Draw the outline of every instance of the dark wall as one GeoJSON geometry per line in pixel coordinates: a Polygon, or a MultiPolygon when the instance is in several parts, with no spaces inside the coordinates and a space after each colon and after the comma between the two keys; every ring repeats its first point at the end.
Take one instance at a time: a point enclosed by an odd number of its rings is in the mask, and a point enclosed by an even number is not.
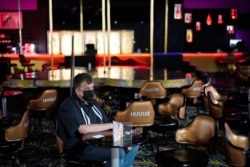
{"type": "Polygon", "coordinates": [[[192,23],[188,24],[184,24],[184,31],[186,31],[186,29],[192,29],[193,31],[193,42],[188,44],[184,38],[184,51],[187,52],[216,52],[217,49],[221,49],[224,51],[229,52],[229,39],[235,38],[235,33],[233,34],[228,34],[226,30],[227,25],[232,25],[236,26],[236,20],[232,20],[230,16],[231,16],[230,13],[231,9],[186,9],[185,12],[192,13],[192,23]],[[212,19],[212,25],[208,26],[206,23],[206,19],[208,14],[209,13],[212,19]],[[219,24],[217,23],[217,19],[219,14],[223,14],[223,24],[219,24]],[[201,26],[201,30],[200,31],[196,31],[195,27],[196,21],[200,21],[201,26]]]}
{"type": "Polygon", "coordinates": [[[175,0],[177,1],[169,1],[169,8],[168,15],[169,15],[168,20],[168,44],[167,49],[168,47],[168,52],[182,52],[183,50],[184,30],[183,32],[184,26],[183,19],[179,20],[175,20],[174,17],[174,4],[177,3],[181,3],[184,1],[180,0],[175,0]]]}
{"type": "MultiPolygon", "coordinates": [[[[41,53],[45,53],[47,52],[47,48],[46,41],[47,40],[46,33],[48,25],[48,19],[47,8],[44,7],[47,6],[47,1],[42,0],[38,0],[37,3],[37,10],[26,10],[22,11],[23,17],[23,25],[22,34],[23,44],[26,43],[35,43],[37,47],[35,52],[41,53]]],[[[13,42],[17,47],[19,40],[19,31],[18,29],[16,30],[0,30],[0,33],[6,34],[7,37],[8,35],[13,42]]]]}

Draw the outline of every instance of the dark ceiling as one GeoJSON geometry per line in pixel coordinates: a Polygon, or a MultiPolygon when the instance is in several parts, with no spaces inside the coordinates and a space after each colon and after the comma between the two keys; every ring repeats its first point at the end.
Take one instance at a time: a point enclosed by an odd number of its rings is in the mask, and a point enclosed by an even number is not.
{"type": "MultiPolygon", "coordinates": [[[[118,23],[121,22],[125,23],[130,22],[130,23],[141,22],[148,22],[149,20],[149,13],[150,9],[149,4],[149,0],[112,0],[110,1],[111,11],[111,18],[112,22],[117,21],[118,23]]],[[[79,22],[80,16],[80,0],[53,0],[53,4],[54,22],[56,24],[65,24],[70,23],[79,22]]],[[[100,22],[102,18],[102,1],[100,0],[83,0],[83,11],[84,21],[86,24],[100,22]]]]}

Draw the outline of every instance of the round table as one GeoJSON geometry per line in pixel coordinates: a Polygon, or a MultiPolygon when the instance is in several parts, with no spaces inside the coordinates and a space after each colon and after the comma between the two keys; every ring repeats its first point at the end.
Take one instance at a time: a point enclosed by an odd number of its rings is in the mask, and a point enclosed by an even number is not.
{"type": "Polygon", "coordinates": [[[111,149],[112,167],[118,167],[119,165],[119,148],[121,148],[130,147],[135,145],[139,145],[147,140],[147,137],[142,135],[132,135],[132,137],[130,141],[128,140],[124,140],[118,143],[113,141],[113,131],[101,131],[103,132],[90,133],[83,136],[83,142],[87,143],[88,144],[100,147],[112,148],[111,149]]]}

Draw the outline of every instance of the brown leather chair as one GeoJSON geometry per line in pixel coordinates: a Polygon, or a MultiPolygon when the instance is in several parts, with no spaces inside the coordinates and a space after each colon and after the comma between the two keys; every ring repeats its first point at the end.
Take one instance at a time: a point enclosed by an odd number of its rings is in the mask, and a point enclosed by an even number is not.
{"type": "MultiPolygon", "coordinates": [[[[0,136],[0,156],[2,155],[4,156],[9,155],[9,156],[12,160],[12,165],[13,167],[16,166],[16,156],[15,152],[17,151],[21,151],[23,149],[24,145],[24,141],[27,137],[28,135],[29,117],[29,110],[26,110],[23,114],[21,119],[20,122],[15,125],[9,127],[5,127],[6,129],[2,131],[4,132],[3,136],[0,136]]],[[[4,129],[4,127],[1,127],[1,129],[4,129]]]]}
{"type": "Polygon", "coordinates": [[[213,117],[217,120],[217,129],[218,135],[220,134],[222,126],[222,121],[226,121],[231,123],[229,124],[233,124],[239,127],[240,130],[245,130],[247,126],[248,127],[246,118],[243,117],[241,112],[240,110],[236,108],[231,109],[228,107],[229,108],[225,108],[225,106],[223,102],[215,99],[210,91],[209,93],[208,91],[208,101],[209,115],[213,117]]]}
{"type": "Polygon", "coordinates": [[[157,81],[148,81],[144,83],[144,85],[140,88],[139,92],[143,98],[144,97],[145,97],[149,99],[162,99],[166,97],[167,95],[167,91],[164,87],[161,82],[157,81]]]}
{"type": "Polygon", "coordinates": [[[216,99],[215,98],[211,92],[209,92],[207,93],[208,103],[209,115],[217,119],[219,119],[223,117],[223,109],[224,107],[223,102],[216,99]]]}
{"type": "Polygon", "coordinates": [[[150,127],[149,126],[149,130],[154,131],[152,132],[157,132],[158,135],[157,135],[154,140],[153,137],[151,143],[151,148],[153,152],[153,143],[156,143],[157,145],[157,149],[159,152],[159,144],[161,140],[165,140],[165,138],[167,134],[167,132],[177,130],[179,126],[179,120],[181,120],[185,119],[186,109],[185,95],[179,93],[175,93],[173,94],[172,94],[167,102],[162,103],[158,105],[158,112],[162,116],[156,119],[155,118],[154,125],[150,127]],[[161,139],[158,137],[161,136],[161,139]]]}
{"type": "Polygon", "coordinates": [[[225,157],[226,159],[226,163],[230,166],[238,167],[249,166],[250,155],[249,148],[249,141],[247,136],[239,135],[235,134],[231,129],[228,124],[228,123],[225,122],[224,124],[222,136],[222,144],[224,152],[225,157]]]}
{"type": "Polygon", "coordinates": [[[105,106],[104,105],[104,100],[98,96],[99,95],[94,94],[94,98],[101,107],[105,106]]]}
{"type": "Polygon", "coordinates": [[[227,67],[228,69],[229,74],[234,74],[236,72],[237,68],[237,66],[233,63],[229,63],[227,67]]]}
{"type": "Polygon", "coordinates": [[[115,121],[120,122],[131,122],[134,132],[138,135],[142,135],[145,137],[145,141],[142,144],[147,141],[148,137],[148,131],[147,127],[149,127],[153,125],[154,124],[155,116],[155,112],[151,101],[135,101],[131,103],[130,103],[127,108],[123,111],[120,111],[116,112],[115,121]]]}
{"type": "Polygon", "coordinates": [[[33,99],[29,101],[28,107],[30,111],[31,115],[33,115],[34,116],[35,130],[37,126],[37,118],[38,120],[39,125],[41,124],[41,120],[44,114],[45,114],[46,119],[47,118],[51,117],[53,111],[56,109],[57,105],[58,98],[57,91],[56,89],[47,89],[49,90],[45,90],[37,99],[33,99]]]}
{"type": "Polygon", "coordinates": [[[215,119],[211,117],[206,115],[197,115],[194,119],[190,124],[183,128],[177,129],[175,137],[176,142],[182,146],[181,148],[166,150],[157,152],[155,156],[156,164],[160,167],[171,167],[176,166],[180,167],[189,166],[199,166],[204,167],[208,165],[209,158],[207,153],[210,152],[212,153],[214,148],[215,142],[214,144],[216,133],[216,124],[215,119]],[[191,145],[197,149],[185,147],[183,146],[188,146],[191,145]]]}
{"type": "Polygon", "coordinates": [[[184,94],[187,99],[186,98],[187,105],[192,105],[197,107],[197,114],[199,114],[199,105],[201,105],[198,100],[201,96],[202,91],[202,87],[203,83],[202,80],[194,80],[194,81],[191,85],[187,87],[183,87],[181,90],[181,93],[184,94]]]}
{"type": "Polygon", "coordinates": [[[171,95],[169,100],[167,102],[159,104],[158,106],[158,110],[161,115],[167,115],[171,116],[176,119],[178,120],[181,119],[185,119],[186,109],[185,96],[183,94],[177,93],[175,93],[171,95]]]}
{"type": "Polygon", "coordinates": [[[213,85],[209,85],[205,87],[204,88],[204,97],[203,101],[204,99],[204,103],[205,109],[209,110],[208,109],[208,92],[210,92],[215,100],[222,101],[220,102],[225,103],[227,100],[227,96],[220,93],[219,93],[213,85]]]}
{"type": "Polygon", "coordinates": [[[82,160],[76,157],[77,156],[72,156],[72,152],[68,152],[70,151],[64,149],[63,142],[59,136],[55,133],[55,137],[57,149],[59,154],[64,156],[62,157],[66,159],[66,162],[68,167],[73,166],[71,167],[79,166],[83,166],[100,167],[104,167],[106,162],[107,161],[96,161],[82,160]]]}
{"type": "Polygon", "coordinates": [[[133,127],[141,127],[150,126],[154,124],[155,112],[152,104],[151,101],[135,101],[131,103],[130,103],[128,107],[123,111],[119,111],[116,113],[115,120],[119,122],[131,122],[133,127]]]}
{"type": "Polygon", "coordinates": [[[156,113],[156,117],[158,117],[159,113],[158,112],[158,104],[165,100],[165,99],[167,96],[167,89],[165,88],[164,87],[160,81],[146,81],[142,87],[140,88],[139,92],[142,98],[142,99],[151,100],[152,103],[154,107],[156,113]]]}
{"type": "Polygon", "coordinates": [[[243,87],[243,93],[247,93],[248,89],[248,88],[250,85],[250,79],[249,81],[250,73],[250,65],[249,68],[246,66],[238,66],[235,72],[236,84],[237,92],[240,93],[243,87]]]}

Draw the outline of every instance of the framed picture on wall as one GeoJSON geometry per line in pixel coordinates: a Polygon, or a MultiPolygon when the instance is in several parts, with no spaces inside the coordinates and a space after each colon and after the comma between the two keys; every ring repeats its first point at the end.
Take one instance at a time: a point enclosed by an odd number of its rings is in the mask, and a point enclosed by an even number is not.
{"type": "Polygon", "coordinates": [[[22,28],[22,13],[20,13],[20,27],[19,24],[19,12],[0,12],[0,29],[17,29],[22,28]]]}

